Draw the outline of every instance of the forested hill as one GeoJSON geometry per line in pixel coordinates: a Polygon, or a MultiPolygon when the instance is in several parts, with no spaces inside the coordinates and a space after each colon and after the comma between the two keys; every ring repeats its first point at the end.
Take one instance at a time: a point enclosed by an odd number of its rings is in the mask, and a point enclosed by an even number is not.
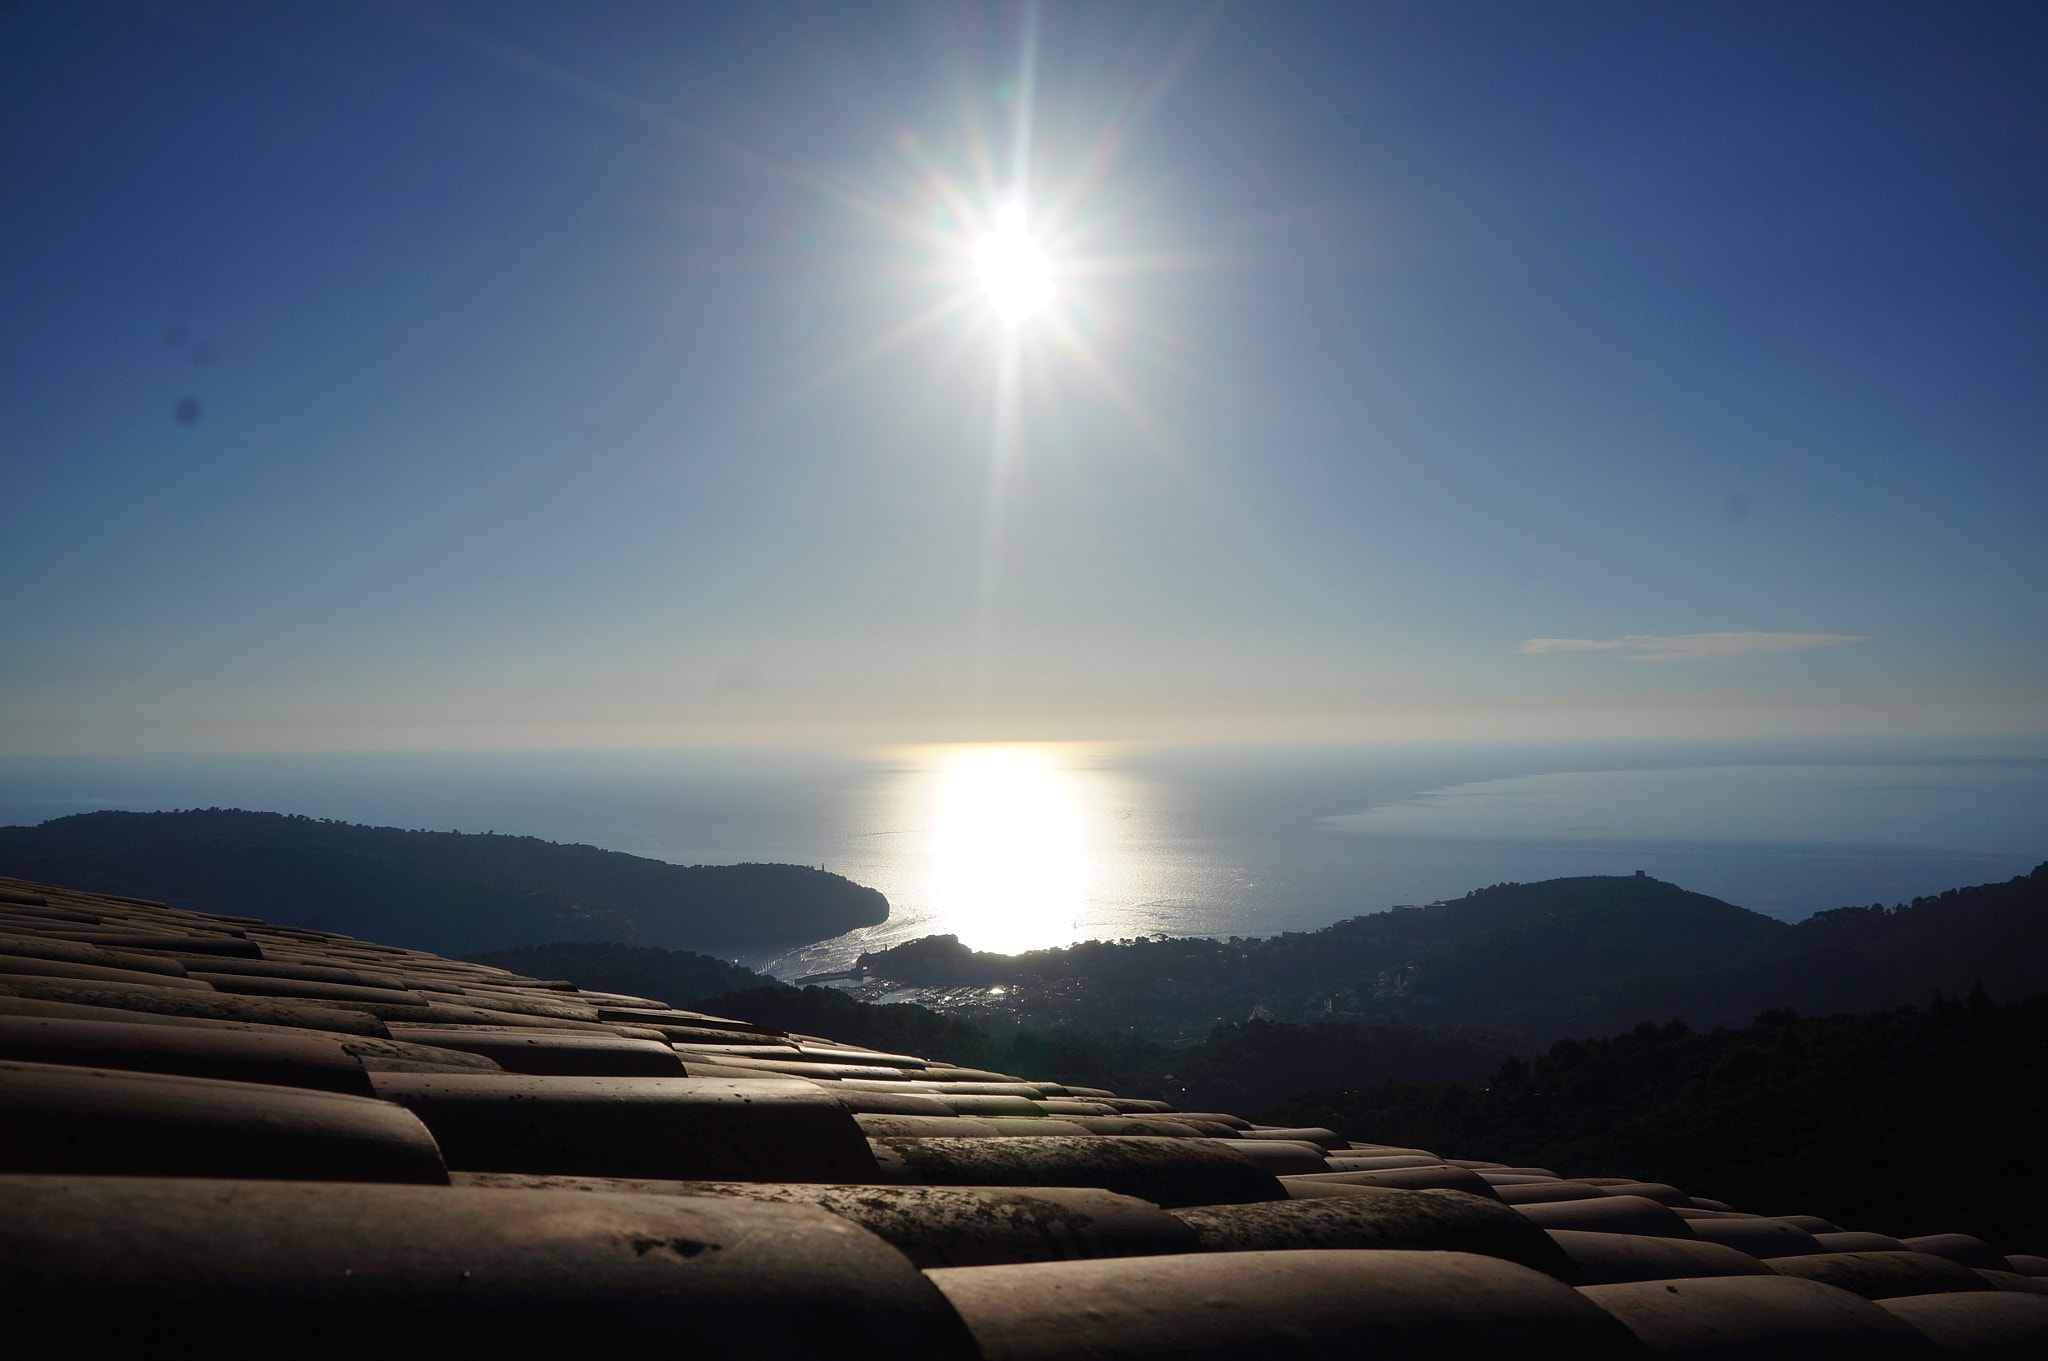
{"type": "Polygon", "coordinates": [[[1486,1083],[1463,1085],[1348,1080],[1295,1094],[1263,1118],[1285,1125],[1326,1125],[1353,1139],[1425,1147],[1455,1147],[1471,1157],[1583,1176],[1591,1171],[1679,1184],[1745,1209],[1765,1205],[1908,1235],[1948,1229],[1979,1235],[2015,1251],[2048,1252],[2048,1179],[2039,1172],[2042,1131],[2048,1112],[2048,994],[2000,1006],[1981,988],[1965,999],[1934,997],[1919,1006],[1815,1018],[1773,1008],[1743,1027],[1696,1032],[1682,1024],[1648,1022],[1601,1040],[1561,1040],[1531,1063],[1505,1062],[1486,1083]]]}
{"type": "Polygon", "coordinates": [[[1613,1033],[1646,1018],[1681,1016],[1696,1026],[1742,1022],[1765,1008],[1791,1005],[1807,1011],[1861,1010],[1923,1002],[1937,988],[1960,994],[1980,980],[2000,998],[2048,989],[2048,865],[2007,883],[1958,890],[1895,907],[1844,908],[1792,925],[1648,877],[1586,877],[1488,887],[1452,901],[1352,918],[1321,930],[1259,939],[1166,939],[1096,942],[1008,957],[970,952],[954,937],[930,937],[862,958],[881,978],[928,986],[1004,986],[1002,1010],[1022,1021],[1188,1038],[1252,1015],[1299,1021],[1329,1019],[1485,1026],[1538,1045],[1563,1035],[1613,1033]]]}
{"type": "Polygon", "coordinates": [[[794,865],[683,866],[596,848],[507,835],[412,831],[234,809],[198,809],[162,813],[97,812],[56,819],[31,827],[0,827],[0,874],[170,902],[174,905],[317,927],[451,955],[548,941],[610,940],[726,953],[785,949],[886,920],[889,908],[884,895],[834,874],[794,865]]]}
{"type": "MultiPolygon", "coordinates": [[[[1164,938],[1083,944],[1010,956],[970,953],[955,937],[932,937],[862,957],[862,963],[883,978],[927,985],[1003,984],[1021,1007],[1035,1006],[1056,1014],[1029,1018],[1106,1030],[1138,1029],[1162,1038],[1191,1038],[1218,1024],[1260,1015],[1282,1020],[1341,1020],[1495,1024],[1512,1016],[1517,1035],[1548,1029],[1550,1018],[1524,1016],[1524,1001],[1576,999],[1604,982],[1665,973],[1696,963],[1750,957],[1789,929],[1784,923],[1653,878],[1633,876],[1568,878],[1532,884],[1497,884],[1456,900],[1354,917],[1322,929],[1255,939],[1164,938]]],[[[1585,1031],[1576,1018],[1555,1032],[1585,1031]]]]}

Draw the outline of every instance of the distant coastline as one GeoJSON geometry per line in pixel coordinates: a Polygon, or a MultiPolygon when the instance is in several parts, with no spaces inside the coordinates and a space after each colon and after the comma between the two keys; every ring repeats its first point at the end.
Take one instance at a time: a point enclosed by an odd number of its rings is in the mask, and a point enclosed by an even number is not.
{"type": "Polygon", "coordinates": [[[720,955],[737,950],[765,950],[886,920],[889,909],[883,894],[809,866],[762,864],[680,866],[583,845],[566,845],[525,837],[375,827],[262,811],[211,808],[151,813],[111,811],[72,815],[28,827],[0,827],[0,874],[156,899],[197,911],[250,915],[450,954],[575,939],[683,946],[720,955]]]}
{"type": "Polygon", "coordinates": [[[2048,862],[2006,882],[1956,888],[1902,904],[1839,908],[1791,925],[1645,875],[1571,878],[1477,889],[1458,899],[1355,917],[1311,932],[1256,938],[1157,938],[1083,944],[1016,955],[972,951],[953,936],[930,937],[861,957],[860,968],[874,980],[848,989],[863,1001],[905,1001],[994,1029],[1066,1027],[1181,1044],[1247,1020],[1480,1028],[1505,1047],[1530,1052],[1565,1036],[1616,1033],[1646,1019],[1681,1018],[1698,1028],[1742,1023],[1771,1006],[1823,1014],[1922,1004],[1937,991],[1959,996],[1978,986],[2009,1000],[2048,990],[2048,862]]]}
{"type": "MultiPolygon", "coordinates": [[[[978,949],[1010,949],[1139,936],[1262,936],[1311,930],[1389,906],[1460,896],[1478,884],[1647,871],[1652,876],[1787,922],[1850,904],[1893,903],[2029,871],[2048,842],[2048,745],[2037,740],[1946,738],[1387,743],[1316,746],[1107,748],[1087,754],[1080,775],[1098,796],[1077,864],[1074,901],[1039,924],[1045,934],[1019,948],[982,937],[971,903],[950,902],[936,871],[931,810],[916,803],[926,777],[906,754],[799,750],[423,753],[117,758],[0,758],[0,823],[31,824],[93,808],[163,809],[210,805],[281,809],[360,824],[512,832],[678,864],[776,863],[824,868],[889,900],[887,922],[726,954],[783,979],[846,968],[860,955],[933,934],[954,934],[978,949]],[[1625,825],[1600,838],[1390,836],[1332,823],[1365,810],[1447,802],[1434,794],[1510,779],[1523,799],[1545,771],[1636,771],[1633,797],[1664,822],[1691,809],[1693,840],[1646,840],[1625,825]],[[1817,773],[1834,782],[1807,800],[1832,812],[1816,823],[1789,808],[1774,842],[1714,840],[1732,828],[1682,797],[1710,787],[1689,775],[1664,784],[1658,771],[1750,770],[1728,797],[1745,804],[1772,792],[1773,768],[1817,773]],[[1839,841],[1850,798],[1872,816],[1868,837],[1839,841]]],[[[715,948],[711,939],[668,939],[672,948],[715,948]]]]}

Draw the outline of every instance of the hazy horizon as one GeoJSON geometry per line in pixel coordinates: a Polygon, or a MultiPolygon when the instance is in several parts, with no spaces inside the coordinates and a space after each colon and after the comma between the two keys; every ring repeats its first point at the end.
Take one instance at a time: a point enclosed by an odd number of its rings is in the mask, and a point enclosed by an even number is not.
{"type": "Polygon", "coordinates": [[[1789,921],[1832,907],[1898,901],[2025,872],[2048,857],[2048,743],[1814,739],[1736,742],[1396,742],[1292,745],[1087,743],[903,746],[857,751],[414,753],[183,757],[0,758],[0,825],[108,808],[240,807],[407,828],[538,836],[687,864],[774,861],[822,866],[884,892],[892,905],[888,922],[775,958],[750,958],[786,977],[844,965],[860,952],[928,934],[955,933],[978,948],[1009,950],[1136,935],[1266,935],[1463,893],[1491,883],[1637,871],[1789,921]]]}

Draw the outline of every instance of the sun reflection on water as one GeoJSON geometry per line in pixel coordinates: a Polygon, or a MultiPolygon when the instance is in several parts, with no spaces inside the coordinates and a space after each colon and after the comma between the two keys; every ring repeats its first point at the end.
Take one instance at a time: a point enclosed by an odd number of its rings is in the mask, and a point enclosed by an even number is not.
{"type": "Polygon", "coordinates": [[[930,834],[932,910],[974,948],[1009,953],[1068,941],[1087,900],[1091,834],[1100,816],[1098,790],[1074,753],[1049,744],[958,745],[932,751],[923,791],[930,834]]]}
{"type": "Polygon", "coordinates": [[[1208,851],[1187,838],[1180,815],[1161,803],[1160,790],[1128,769],[1123,744],[1079,742],[920,745],[875,753],[886,765],[859,801],[853,824],[829,868],[883,892],[891,902],[889,920],[776,958],[772,971],[789,978],[847,968],[858,956],[928,936],[950,934],[976,950],[1009,953],[1064,945],[1086,939],[1118,939],[1207,923],[1189,913],[1215,874],[1208,851]]]}

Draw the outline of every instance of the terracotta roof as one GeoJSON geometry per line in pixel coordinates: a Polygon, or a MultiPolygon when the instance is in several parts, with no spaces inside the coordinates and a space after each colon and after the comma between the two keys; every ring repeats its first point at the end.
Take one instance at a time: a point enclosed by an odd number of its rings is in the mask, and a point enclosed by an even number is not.
{"type": "Polygon", "coordinates": [[[317,931],[0,878],[0,1309],[8,1336],[57,1356],[197,1351],[216,1356],[606,1356],[639,1346],[703,1357],[918,1357],[1027,1361],[1281,1357],[2035,1357],[2048,1355],[2048,1259],[2010,1256],[1963,1234],[1894,1240],[1875,1227],[1741,1212],[1670,1186],[1498,1165],[1246,1120],[871,1050],[317,931]]]}

